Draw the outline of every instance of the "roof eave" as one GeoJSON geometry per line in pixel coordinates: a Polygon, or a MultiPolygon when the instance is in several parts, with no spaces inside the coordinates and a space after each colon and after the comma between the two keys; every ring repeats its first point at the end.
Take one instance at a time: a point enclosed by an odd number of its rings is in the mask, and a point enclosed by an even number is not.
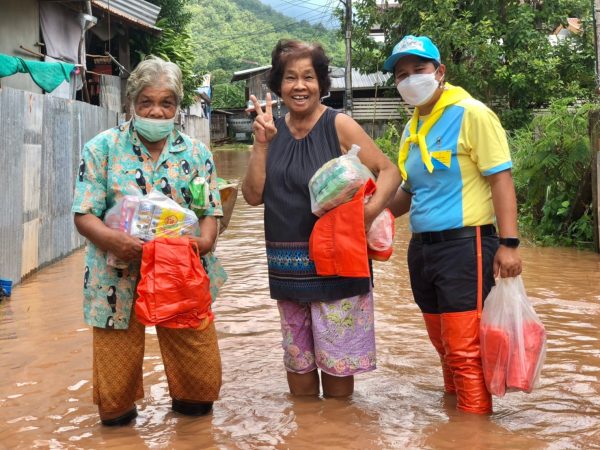
{"type": "Polygon", "coordinates": [[[92,5],[97,8],[110,14],[136,27],[146,30],[155,35],[161,34],[162,29],[153,25],[151,25],[140,20],[121,11],[111,7],[110,8],[106,5],[102,3],[98,0],[91,0],[92,5]]]}

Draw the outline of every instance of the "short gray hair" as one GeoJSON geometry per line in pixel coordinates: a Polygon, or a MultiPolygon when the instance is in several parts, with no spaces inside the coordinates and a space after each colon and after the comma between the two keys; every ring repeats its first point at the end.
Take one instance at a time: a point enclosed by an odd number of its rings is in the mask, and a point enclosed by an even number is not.
{"type": "Polygon", "coordinates": [[[145,60],[141,61],[131,73],[127,82],[126,94],[130,102],[134,103],[142,90],[149,86],[155,86],[160,83],[164,84],[168,88],[173,92],[177,100],[177,106],[181,103],[183,96],[182,73],[179,67],[175,63],[169,62],[155,56],[148,56],[145,60]]]}

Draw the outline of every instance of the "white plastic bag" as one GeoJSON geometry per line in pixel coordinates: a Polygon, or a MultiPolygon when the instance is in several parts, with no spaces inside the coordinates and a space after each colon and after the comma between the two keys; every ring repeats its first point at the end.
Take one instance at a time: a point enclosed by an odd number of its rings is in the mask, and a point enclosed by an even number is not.
{"type": "Polygon", "coordinates": [[[480,326],[480,339],[482,360],[485,382],[490,393],[499,397],[504,396],[505,392],[518,391],[531,392],[538,382],[546,351],[546,333],[542,323],[528,300],[521,276],[511,278],[499,278],[485,301],[480,326]]]}
{"type": "Polygon", "coordinates": [[[309,182],[309,190],[311,201],[311,209],[314,214],[320,217],[326,212],[334,208],[339,205],[350,201],[361,186],[370,178],[375,181],[375,178],[369,169],[363,165],[357,155],[361,148],[353,144],[348,153],[337,158],[330,160],[317,170],[309,182]]]}
{"type": "Polygon", "coordinates": [[[367,234],[368,258],[380,261],[387,261],[391,256],[393,249],[393,243],[395,232],[395,218],[389,209],[385,208],[374,220],[367,234]]]}
{"type": "MultiPolygon", "coordinates": [[[[193,211],[183,207],[173,200],[157,190],[152,190],[148,195],[144,196],[125,195],[111,208],[105,213],[104,222],[108,227],[121,231],[148,242],[158,237],[177,237],[187,235],[197,235],[199,230],[198,219],[193,211]]],[[[118,260],[110,251],[107,255],[107,264],[117,268],[127,268],[127,263],[118,260]]]]}
{"type": "Polygon", "coordinates": [[[367,244],[372,250],[383,251],[389,248],[393,244],[394,232],[394,217],[389,209],[386,208],[375,218],[367,234],[367,244]]]}

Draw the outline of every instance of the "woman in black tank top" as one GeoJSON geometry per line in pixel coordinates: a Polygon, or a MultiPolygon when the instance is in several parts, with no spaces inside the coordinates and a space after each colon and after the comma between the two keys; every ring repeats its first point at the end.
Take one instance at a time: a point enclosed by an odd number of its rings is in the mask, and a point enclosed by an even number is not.
{"type": "Polygon", "coordinates": [[[271,297],[277,301],[281,313],[285,364],[291,393],[299,395],[319,395],[321,381],[324,396],[348,397],[353,391],[353,374],[375,369],[374,335],[372,326],[349,326],[341,332],[328,321],[333,317],[340,323],[364,323],[365,317],[372,325],[372,283],[370,277],[352,278],[337,276],[317,276],[314,264],[308,257],[308,240],[318,217],[312,214],[308,183],[313,174],[325,163],[347,152],[354,143],[360,146],[359,159],[377,176],[377,190],[364,209],[366,230],[394,195],[400,183],[399,171],[354,120],[321,104],[320,98],[328,93],[330,85],[328,60],[321,46],[295,41],[279,41],[272,53],[272,67],[269,73],[269,88],[280,97],[289,111],[285,116],[274,121],[270,92],[266,97],[266,107],[262,109],[256,97],[250,96],[257,115],[253,126],[255,140],[242,190],[245,199],[251,205],[265,204],[264,221],[271,297]],[[334,310],[344,315],[344,321],[340,318],[334,310]],[[321,379],[317,369],[321,369],[321,379]]]}

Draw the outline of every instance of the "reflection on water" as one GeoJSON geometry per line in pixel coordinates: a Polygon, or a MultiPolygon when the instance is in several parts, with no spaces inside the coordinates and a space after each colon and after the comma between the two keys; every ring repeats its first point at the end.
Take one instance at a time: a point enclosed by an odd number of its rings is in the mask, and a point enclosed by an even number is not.
{"type": "MultiPolygon", "coordinates": [[[[115,429],[102,428],[92,401],[91,372],[91,331],[83,324],[81,311],[82,251],[46,268],[13,289],[13,298],[0,304],[0,448],[175,448],[179,449],[218,448],[230,449],[305,448],[423,448],[526,449],[600,448],[600,255],[567,249],[523,249],[525,285],[532,302],[546,326],[549,336],[547,357],[539,388],[531,394],[513,393],[495,401],[495,413],[490,417],[480,417],[456,412],[453,398],[444,397],[438,358],[429,343],[418,310],[412,301],[405,259],[408,232],[405,219],[399,219],[395,253],[389,263],[376,263],[376,327],[378,351],[378,370],[357,377],[355,395],[351,401],[294,398],[288,395],[283,367],[277,308],[268,295],[261,208],[249,208],[240,196],[230,226],[218,243],[218,253],[231,276],[215,306],[223,363],[224,385],[212,416],[197,419],[173,415],[155,334],[149,328],[144,369],[145,396],[134,426],[115,429]]],[[[248,154],[244,152],[216,152],[216,163],[221,177],[239,179],[244,172],[248,154]]]]}

